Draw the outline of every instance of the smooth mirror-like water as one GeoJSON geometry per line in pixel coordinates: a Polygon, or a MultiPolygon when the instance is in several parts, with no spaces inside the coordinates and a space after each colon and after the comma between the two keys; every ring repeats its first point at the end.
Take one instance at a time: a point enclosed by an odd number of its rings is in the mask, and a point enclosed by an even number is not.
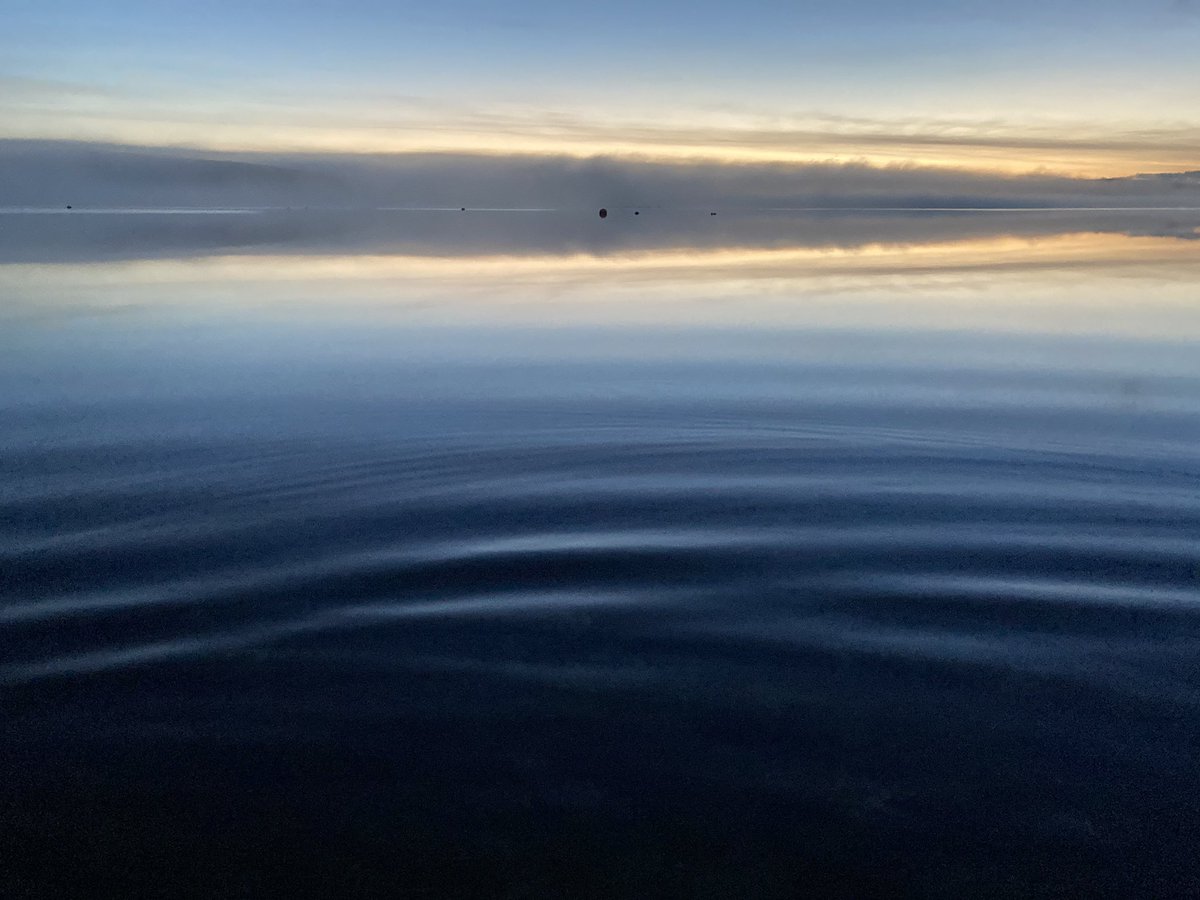
{"type": "Polygon", "coordinates": [[[626,212],[298,211],[0,214],[0,792],[4,865],[13,884],[150,893],[258,896],[296,890],[451,897],[1196,896],[1200,822],[1200,218],[1188,212],[626,212]]]}

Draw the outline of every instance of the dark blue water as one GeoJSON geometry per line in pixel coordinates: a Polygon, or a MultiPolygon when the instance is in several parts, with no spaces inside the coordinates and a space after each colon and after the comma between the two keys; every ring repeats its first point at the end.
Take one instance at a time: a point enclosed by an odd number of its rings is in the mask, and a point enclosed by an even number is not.
{"type": "Polygon", "coordinates": [[[1025,250],[873,268],[862,255],[821,276],[824,257],[712,269],[705,257],[647,272],[642,258],[549,254],[430,257],[272,255],[242,268],[220,259],[7,264],[0,362],[0,840],[4,896],[357,895],[520,897],[1197,896],[1200,884],[1200,314],[1195,261],[1162,237],[1077,261],[1025,250]]]}

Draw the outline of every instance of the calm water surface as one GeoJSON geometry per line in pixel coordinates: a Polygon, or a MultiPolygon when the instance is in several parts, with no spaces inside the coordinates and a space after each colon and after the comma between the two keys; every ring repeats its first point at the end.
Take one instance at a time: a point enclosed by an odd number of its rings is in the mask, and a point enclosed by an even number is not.
{"type": "Polygon", "coordinates": [[[724,213],[644,212],[465,212],[0,213],[0,893],[249,896],[287,894],[527,897],[1200,896],[1200,245],[1196,213],[724,213]]]}

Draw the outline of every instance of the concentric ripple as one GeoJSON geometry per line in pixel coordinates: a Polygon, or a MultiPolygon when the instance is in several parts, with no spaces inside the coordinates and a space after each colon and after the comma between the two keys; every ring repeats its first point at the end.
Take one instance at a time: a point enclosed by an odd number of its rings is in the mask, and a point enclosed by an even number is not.
{"type": "MultiPolygon", "coordinates": [[[[1149,411],[1100,406],[1064,388],[1039,408],[969,393],[952,404],[925,392],[928,372],[845,389],[832,382],[765,402],[756,382],[739,403],[731,391],[609,395],[602,384],[581,395],[568,370],[563,385],[535,397],[448,398],[436,407],[407,397],[341,398],[330,415],[299,418],[284,398],[195,400],[190,427],[148,401],[96,400],[87,429],[50,402],[9,404],[0,496],[0,658],[10,766],[85,774],[6,787],[6,803],[77,804],[98,815],[162,804],[189,841],[212,842],[222,820],[248,845],[284,826],[317,831],[338,816],[355,860],[378,834],[399,834],[435,858],[447,839],[473,860],[559,845],[545,831],[559,827],[599,854],[599,832],[640,835],[607,850],[636,871],[656,853],[696,866],[720,851],[784,883],[797,843],[846,862],[846,871],[890,871],[933,895],[987,882],[996,857],[1032,885],[1043,852],[1117,896],[1135,884],[1180,887],[1200,817],[1193,803],[1200,724],[1200,411],[1183,396],[1149,411]]],[[[156,819],[139,811],[127,827],[144,843],[156,819]]]]}

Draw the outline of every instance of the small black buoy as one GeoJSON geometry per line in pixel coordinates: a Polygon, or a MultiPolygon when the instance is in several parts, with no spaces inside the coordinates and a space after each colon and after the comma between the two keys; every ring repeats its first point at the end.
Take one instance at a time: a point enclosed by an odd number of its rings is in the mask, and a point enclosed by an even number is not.
{"type": "Polygon", "coordinates": [[[718,214],[715,212],[710,212],[710,216],[715,216],[718,214]]]}
{"type": "Polygon", "coordinates": [[[599,217],[603,219],[607,217],[608,213],[607,208],[601,208],[599,211],[599,217]]]}
{"type": "Polygon", "coordinates": [[[635,216],[640,215],[640,211],[635,211],[634,214],[635,216]]]}
{"type": "Polygon", "coordinates": [[[465,212],[466,210],[466,208],[465,207],[461,207],[460,210],[461,211],[465,212]]]}
{"type": "Polygon", "coordinates": [[[68,210],[72,209],[72,207],[71,205],[67,205],[66,208],[68,210]]]}

